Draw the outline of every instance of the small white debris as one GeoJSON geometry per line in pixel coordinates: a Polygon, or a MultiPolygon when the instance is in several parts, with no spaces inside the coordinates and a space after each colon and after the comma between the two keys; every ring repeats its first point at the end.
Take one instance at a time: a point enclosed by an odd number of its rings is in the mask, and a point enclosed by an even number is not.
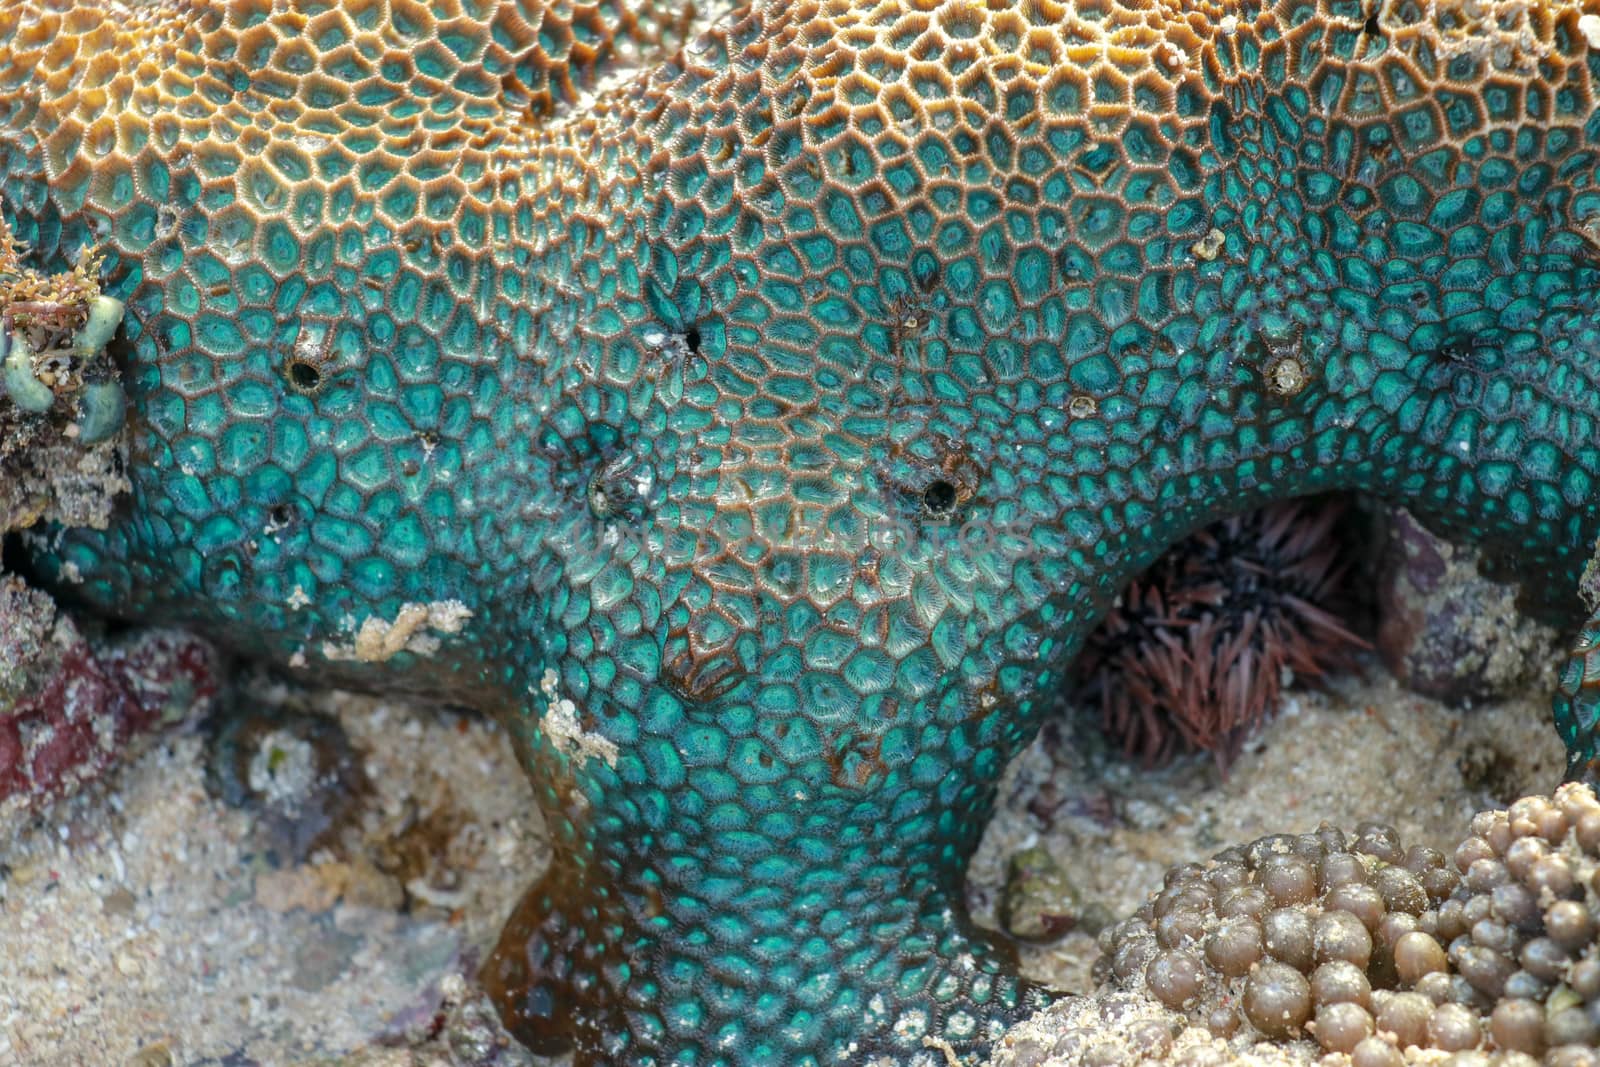
{"type": "Polygon", "coordinates": [[[1224,35],[1230,36],[1237,32],[1239,24],[1239,20],[1235,14],[1230,13],[1226,15],[1219,21],[1218,25],[1220,32],[1224,35]]]}
{"type": "Polygon", "coordinates": [[[309,606],[313,602],[297,582],[286,601],[286,605],[292,610],[298,610],[309,606]]]}
{"type": "Polygon", "coordinates": [[[1286,357],[1268,368],[1267,379],[1270,390],[1278,395],[1287,396],[1294,396],[1304,389],[1310,378],[1304,365],[1295,357],[1286,357]]]}
{"type": "Polygon", "coordinates": [[[923,1036],[922,1043],[924,1047],[934,1049],[942,1052],[948,1067],[962,1067],[962,1061],[949,1041],[942,1038],[931,1036],[923,1036]]]}
{"type": "Polygon", "coordinates": [[[392,622],[371,615],[362,623],[352,642],[324,642],[322,649],[324,657],[332,661],[384,662],[403,650],[424,656],[434,654],[440,646],[440,640],[432,634],[420,632],[425,628],[444,634],[457,634],[473,612],[457,599],[424,604],[409,602],[402,605],[392,622]]]}
{"type": "Polygon", "coordinates": [[[247,767],[246,779],[251,791],[287,813],[292,814],[298,811],[302,800],[310,793],[318,774],[316,751],[312,744],[287,730],[273,730],[260,740],[247,767]]]}
{"type": "Polygon", "coordinates": [[[1220,228],[1212,227],[1203,238],[1192,246],[1191,250],[1196,257],[1204,261],[1210,262],[1216,259],[1225,243],[1226,235],[1220,228]]]}
{"type": "Polygon", "coordinates": [[[619,752],[615,743],[597,734],[584,730],[578,720],[575,703],[567,698],[560,698],[550,704],[542,722],[546,734],[556,749],[572,758],[599,758],[609,767],[615,767],[619,752]]]}
{"type": "Polygon", "coordinates": [[[419,876],[406,882],[405,887],[410,895],[428,905],[445,910],[454,910],[464,907],[470,900],[467,890],[454,890],[434,886],[424,878],[419,876]]]}
{"type": "Polygon", "coordinates": [[[1578,20],[1577,25],[1579,30],[1583,35],[1588,45],[1592,48],[1600,49],[1600,15],[1590,14],[1584,14],[1578,20]]]}
{"type": "Polygon", "coordinates": [[[611,740],[584,730],[578,720],[575,701],[559,695],[559,675],[554,669],[547,667],[540,678],[540,689],[549,703],[542,725],[553,746],[559,751],[571,757],[598,757],[610,767],[615,767],[618,756],[617,746],[611,740]]]}

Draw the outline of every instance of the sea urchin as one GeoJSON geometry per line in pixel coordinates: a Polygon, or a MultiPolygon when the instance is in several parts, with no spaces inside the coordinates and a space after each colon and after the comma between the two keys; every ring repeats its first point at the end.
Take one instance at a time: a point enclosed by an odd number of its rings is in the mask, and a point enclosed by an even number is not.
{"type": "Polygon", "coordinates": [[[1342,580],[1349,569],[1349,556],[1333,529],[1348,508],[1340,499],[1324,497],[1290,501],[1213,523],[1173,548],[1130,585],[1083,649],[1073,670],[1082,695],[1101,706],[1103,727],[1131,755],[1151,764],[1186,750],[1209,750],[1226,770],[1252,728],[1273,712],[1287,676],[1316,679],[1351,665],[1353,652],[1368,645],[1347,627],[1339,611],[1349,608],[1342,580]]]}

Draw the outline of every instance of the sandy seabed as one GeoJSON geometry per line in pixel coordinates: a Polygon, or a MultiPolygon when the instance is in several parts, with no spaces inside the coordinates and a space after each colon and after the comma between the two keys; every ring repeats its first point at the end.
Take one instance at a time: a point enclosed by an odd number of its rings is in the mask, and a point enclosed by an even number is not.
{"type": "MultiPolygon", "coordinates": [[[[374,787],[356,816],[373,855],[315,853],[298,866],[279,866],[264,849],[252,812],[227,805],[207,783],[207,742],[197,733],[170,735],[75,798],[51,808],[0,848],[0,1061],[6,1067],[304,1064],[409,1065],[466,1063],[460,1019],[471,998],[470,977],[523,888],[547,861],[543,830],[504,733],[480,717],[337,693],[318,698],[344,727],[374,787]],[[397,883],[389,853],[421,839],[434,854],[422,874],[397,883]]],[[[1327,692],[1290,691],[1277,718],[1250,743],[1226,780],[1204,755],[1150,771],[1115,755],[1091,727],[1058,722],[1014,762],[1002,783],[1000,808],[970,869],[969,899],[980,922],[994,924],[1013,855],[1042,848],[1069,885],[1057,908],[1067,916],[1122,916],[1160,885],[1165,868],[1262,835],[1377,820],[1393,824],[1407,841],[1448,847],[1474,811],[1555,786],[1562,766],[1561,747],[1548,723],[1546,676],[1525,697],[1456,710],[1405,692],[1374,663],[1363,677],[1342,678],[1327,692]]],[[[1082,929],[1022,951],[1024,973],[1065,991],[1087,991],[1096,939],[1082,929]]],[[[544,1063],[510,1051],[483,1063],[544,1063]]]]}

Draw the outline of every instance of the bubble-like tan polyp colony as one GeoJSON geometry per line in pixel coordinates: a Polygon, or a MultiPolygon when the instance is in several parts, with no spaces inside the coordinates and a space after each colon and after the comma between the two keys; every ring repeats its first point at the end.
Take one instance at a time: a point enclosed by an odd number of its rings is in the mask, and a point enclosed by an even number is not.
{"type": "Polygon", "coordinates": [[[1392,828],[1363,824],[1352,838],[1326,824],[1311,834],[1271,836],[1168,871],[1163,889],[1132,916],[1103,933],[1097,975],[1101,982],[1147,993],[1216,1035],[1315,1040],[1326,1052],[1348,1054],[1353,1067],[1394,1067],[1409,1062],[1575,1067],[1600,1067],[1600,801],[1590,787],[1569,783],[1550,796],[1523,797],[1507,810],[1479,813],[1449,859],[1431,847],[1404,847],[1392,828]]]}

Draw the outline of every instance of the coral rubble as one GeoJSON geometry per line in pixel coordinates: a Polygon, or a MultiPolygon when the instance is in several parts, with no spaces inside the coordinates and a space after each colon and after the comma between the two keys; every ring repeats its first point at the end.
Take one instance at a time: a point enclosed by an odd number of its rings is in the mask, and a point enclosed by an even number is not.
{"type": "MultiPolygon", "coordinates": [[[[113,640],[92,639],[45,594],[0,568],[0,837],[23,816],[68,793],[110,765],[137,736],[165,723],[203,712],[218,688],[217,659],[209,646],[193,636],[173,630],[135,631],[113,640]]],[[[99,293],[97,256],[86,252],[72,269],[49,276],[22,265],[23,248],[0,218],[0,522],[0,537],[52,523],[104,528],[115,496],[127,488],[118,438],[125,405],[109,346],[122,318],[122,304],[99,293]]]]}
{"type": "Polygon", "coordinates": [[[1489,577],[1482,553],[1469,547],[1453,545],[1429,532],[1404,508],[1390,511],[1387,540],[1376,575],[1379,619],[1376,647],[1386,666],[1411,690],[1452,703],[1495,698],[1514,691],[1556,661],[1554,651],[1558,643],[1552,627],[1516,610],[1517,585],[1489,577]]]}
{"type": "Polygon", "coordinates": [[[220,689],[217,655],[203,640],[181,630],[139,629],[113,640],[90,641],[70,617],[57,610],[44,593],[27,588],[17,577],[0,575],[0,841],[17,822],[46,802],[67,795],[124,756],[133,741],[157,728],[203,715],[220,689]]]}

